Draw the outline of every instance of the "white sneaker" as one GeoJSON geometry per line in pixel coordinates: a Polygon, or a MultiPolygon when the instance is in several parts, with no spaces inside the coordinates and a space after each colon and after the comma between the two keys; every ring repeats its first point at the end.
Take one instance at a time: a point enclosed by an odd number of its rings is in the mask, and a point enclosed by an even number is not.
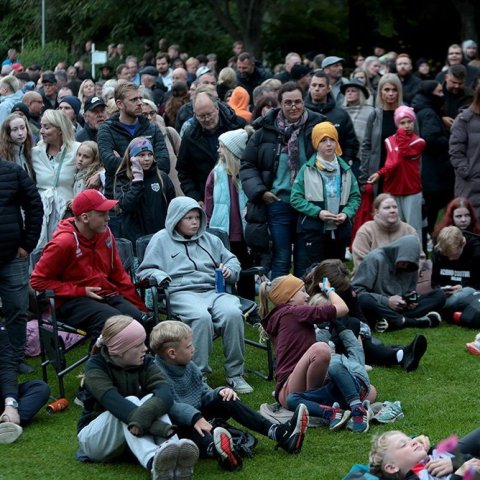
{"type": "Polygon", "coordinates": [[[247,383],[245,379],[241,376],[236,376],[234,377],[229,377],[225,380],[227,380],[227,384],[236,392],[240,394],[245,394],[252,393],[254,389],[253,388],[252,386],[247,383]]]}
{"type": "Polygon", "coordinates": [[[177,461],[179,454],[179,443],[172,440],[167,440],[159,446],[154,456],[152,466],[152,480],[175,480],[175,470],[177,466],[177,461]]]}
{"type": "Polygon", "coordinates": [[[199,450],[196,444],[192,440],[186,439],[181,439],[177,442],[179,449],[177,461],[177,465],[175,471],[175,480],[191,480],[193,477],[194,467],[198,461],[199,457],[199,450]]]}
{"type": "Polygon", "coordinates": [[[23,431],[22,427],[12,422],[4,422],[0,424],[0,444],[9,444],[15,442],[21,435],[23,431]]]}

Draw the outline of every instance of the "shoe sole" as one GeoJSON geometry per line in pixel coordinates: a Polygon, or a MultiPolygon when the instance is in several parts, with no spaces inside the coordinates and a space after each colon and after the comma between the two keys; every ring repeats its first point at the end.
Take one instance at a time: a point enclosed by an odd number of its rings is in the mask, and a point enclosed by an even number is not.
{"type": "Polygon", "coordinates": [[[404,414],[402,412],[394,417],[391,417],[387,419],[381,419],[378,417],[375,416],[371,419],[383,424],[392,423],[398,420],[400,420],[404,418],[404,414]]]}
{"type": "Polygon", "coordinates": [[[221,457],[223,461],[229,464],[233,469],[238,469],[242,467],[237,457],[234,452],[233,441],[231,436],[227,430],[221,427],[216,427],[213,433],[215,449],[221,457]]]}
{"type": "Polygon", "coordinates": [[[155,455],[153,460],[152,469],[154,473],[152,476],[154,480],[173,480],[175,477],[174,473],[176,468],[179,451],[178,443],[170,443],[163,447],[160,445],[159,449],[155,455]]]}
{"type": "Polygon", "coordinates": [[[473,355],[478,356],[480,356],[480,351],[473,343],[467,343],[466,345],[467,351],[473,355]]]}
{"type": "Polygon", "coordinates": [[[14,442],[22,435],[23,431],[22,427],[12,422],[5,422],[0,424],[0,444],[9,444],[14,442]]]}
{"type": "Polygon", "coordinates": [[[308,427],[309,419],[308,408],[303,404],[301,404],[297,407],[298,411],[297,418],[294,430],[286,441],[285,443],[288,444],[289,440],[296,437],[296,440],[293,448],[289,449],[289,453],[296,454],[300,453],[303,444],[305,433],[308,427]]]}
{"type": "Polygon", "coordinates": [[[194,467],[198,461],[199,457],[199,450],[197,446],[193,441],[186,439],[181,439],[178,443],[179,453],[178,451],[177,466],[175,472],[175,480],[191,480],[193,477],[193,473],[194,467]]]}
{"type": "Polygon", "coordinates": [[[413,341],[412,350],[412,354],[413,358],[409,365],[404,366],[407,372],[415,371],[417,369],[421,359],[425,353],[427,349],[427,340],[425,336],[417,334],[413,341]]]}
{"type": "Polygon", "coordinates": [[[227,381],[227,385],[235,391],[236,393],[241,394],[248,394],[253,392],[254,390],[252,386],[241,388],[243,387],[236,387],[234,384],[227,381]]]}
{"type": "Polygon", "coordinates": [[[334,431],[341,430],[339,429],[343,428],[350,418],[351,414],[352,413],[348,410],[345,410],[342,418],[334,427],[330,427],[329,430],[334,431]]]}

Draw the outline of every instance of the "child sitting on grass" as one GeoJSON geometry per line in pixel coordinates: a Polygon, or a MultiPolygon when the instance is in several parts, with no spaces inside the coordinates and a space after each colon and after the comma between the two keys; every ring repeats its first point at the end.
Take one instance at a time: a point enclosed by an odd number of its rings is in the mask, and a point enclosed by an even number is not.
{"type": "MultiPolygon", "coordinates": [[[[343,345],[346,354],[332,353],[326,380],[323,386],[303,392],[290,393],[287,398],[288,409],[292,410],[301,402],[306,405],[312,416],[323,418],[328,422],[330,430],[340,430],[346,423],[349,430],[359,433],[368,431],[370,418],[369,403],[366,399],[370,390],[370,383],[368,375],[365,369],[365,355],[360,342],[342,319],[336,319],[331,325],[331,330],[335,330],[337,338],[343,345]]],[[[332,332],[326,329],[318,329],[316,339],[330,344],[332,332]]],[[[325,296],[323,303],[329,303],[325,296]]]]}
{"type": "Polygon", "coordinates": [[[400,431],[388,431],[374,438],[369,456],[369,466],[358,465],[354,466],[344,480],[372,480],[376,479],[393,480],[434,480],[438,479],[461,480],[468,471],[472,480],[478,477],[480,470],[480,460],[470,456],[479,456],[480,429],[476,429],[460,440],[457,445],[456,438],[449,439],[441,443],[430,451],[430,440],[424,435],[412,438],[400,431]]]}
{"type": "Polygon", "coordinates": [[[95,462],[110,462],[123,457],[125,452],[131,451],[142,466],[151,472],[153,480],[165,480],[169,479],[188,480],[192,478],[194,466],[198,460],[199,452],[195,444],[188,439],[179,440],[169,419],[166,414],[173,402],[168,382],[150,355],[146,355],[147,349],[145,345],[146,333],[144,327],[133,318],[123,315],[116,315],[106,321],[92,356],[88,361],[85,368],[85,381],[86,395],[83,412],[78,422],[78,438],[80,450],[77,456],[95,462]]]}
{"type": "Polygon", "coordinates": [[[163,321],[154,327],[150,337],[150,347],[156,355],[156,361],[169,380],[174,400],[173,405],[169,412],[173,422],[178,426],[178,433],[181,438],[189,438],[197,444],[203,457],[217,457],[221,466],[227,470],[236,470],[242,467],[242,459],[235,450],[230,433],[220,426],[214,429],[209,421],[215,417],[232,418],[240,424],[277,442],[278,446],[290,453],[300,453],[308,423],[308,411],[304,404],[299,404],[291,420],[281,425],[273,424],[241,401],[233,389],[226,387],[210,388],[203,380],[201,371],[192,361],[194,350],[192,343],[192,329],[187,325],[179,321],[163,321]]]}

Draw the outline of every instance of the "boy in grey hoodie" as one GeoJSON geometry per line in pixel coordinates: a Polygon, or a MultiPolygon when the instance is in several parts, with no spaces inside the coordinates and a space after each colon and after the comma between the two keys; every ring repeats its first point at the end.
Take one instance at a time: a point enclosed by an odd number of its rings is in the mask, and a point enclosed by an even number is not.
{"type": "Polygon", "coordinates": [[[155,279],[159,285],[165,281],[169,282],[170,299],[172,311],[193,330],[193,341],[196,346],[194,361],[204,374],[210,373],[209,360],[212,349],[213,333],[222,334],[227,382],[237,393],[250,393],[254,389],[243,379],[244,367],[244,328],[242,312],[239,300],[236,296],[226,293],[217,293],[215,287],[215,269],[221,268],[225,282],[233,284],[239,279],[240,265],[236,257],[224,247],[223,243],[217,236],[206,232],[207,221],[206,216],[197,201],[189,197],[176,197],[169,205],[164,229],[156,233],[152,238],[146,250],[144,258],[136,273],[140,279],[155,279]]]}
{"type": "Polygon", "coordinates": [[[445,294],[439,288],[425,295],[417,295],[415,291],[417,281],[420,255],[420,244],[418,238],[413,235],[407,235],[395,241],[372,251],[366,256],[356,272],[352,280],[352,286],[357,294],[360,306],[367,319],[375,324],[377,331],[383,331],[387,328],[396,329],[407,327],[427,328],[440,326],[441,317],[437,310],[442,308],[445,302],[445,294]]]}

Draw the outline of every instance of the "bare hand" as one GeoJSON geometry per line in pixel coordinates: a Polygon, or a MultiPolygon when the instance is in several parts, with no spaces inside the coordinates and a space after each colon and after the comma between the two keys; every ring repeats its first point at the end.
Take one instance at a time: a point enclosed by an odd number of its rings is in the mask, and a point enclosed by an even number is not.
{"type": "Polygon", "coordinates": [[[461,291],[462,290],[462,286],[460,285],[453,285],[455,286],[451,286],[451,288],[447,290],[444,290],[444,292],[446,296],[450,296],[461,291]]]}
{"type": "Polygon", "coordinates": [[[347,215],[344,213],[340,213],[336,215],[335,214],[335,219],[333,220],[334,222],[337,226],[343,224],[346,220],[347,219],[347,215]]]}
{"type": "Polygon", "coordinates": [[[16,257],[19,258],[24,258],[28,257],[28,252],[21,247],[20,246],[17,250],[17,254],[16,257]]]}
{"type": "Polygon", "coordinates": [[[229,388],[223,388],[219,393],[220,396],[222,397],[223,401],[227,401],[236,400],[239,398],[237,394],[233,389],[229,388]]]}
{"type": "Polygon", "coordinates": [[[204,432],[211,432],[212,430],[212,426],[206,419],[202,417],[195,423],[193,427],[202,437],[204,436],[204,432]]]}
{"type": "Polygon", "coordinates": [[[85,187],[88,189],[95,189],[101,186],[100,176],[99,172],[98,172],[94,174],[89,178],[88,178],[85,184],[85,187]]]}
{"type": "Polygon", "coordinates": [[[269,191],[267,191],[262,196],[263,203],[270,204],[281,200],[276,196],[276,195],[269,191]]]}
{"type": "Polygon", "coordinates": [[[374,173],[367,179],[367,183],[373,184],[377,183],[380,178],[380,175],[378,173],[374,173]]]}
{"type": "Polygon", "coordinates": [[[428,461],[426,465],[426,469],[435,477],[442,477],[447,475],[453,472],[453,467],[452,463],[451,458],[443,458],[445,459],[432,460],[428,461]]]}
{"type": "Polygon", "coordinates": [[[20,425],[20,417],[17,409],[13,407],[9,406],[6,406],[4,411],[1,415],[0,418],[0,422],[9,422],[14,423],[18,425],[20,425]]]}
{"type": "Polygon", "coordinates": [[[231,271],[221,263],[219,266],[219,267],[222,271],[223,276],[226,280],[227,279],[231,276],[231,271]]]}
{"type": "Polygon", "coordinates": [[[96,300],[103,300],[103,298],[95,292],[98,292],[102,290],[102,288],[100,287],[85,287],[85,296],[96,300]]]}
{"type": "Polygon", "coordinates": [[[402,297],[398,295],[394,295],[390,297],[389,296],[388,303],[389,307],[393,310],[397,311],[401,311],[402,310],[406,307],[406,303],[402,298],[402,297]]]}
{"type": "Polygon", "coordinates": [[[453,124],[454,120],[453,118],[448,116],[444,116],[443,118],[442,116],[442,121],[445,127],[450,130],[453,124]]]}
{"type": "Polygon", "coordinates": [[[321,210],[319,214],[320,221],[321,220],[325,222],[330,221],[334,222],[337,217],[337,215],[333,214],[327,210],[321,210]]]}
{"type": "Polygon", "coordinates": [[[476,458],[472,458],[464,463],[460,468],[455,471],[455,474],[462,476],[468,471],[472,469],[478,474],[480,471],[480,460],[476,458]]]}
{"type": "Polygon", "coordinates": [[[141,431],[138,426],[132,426],[128,428],[131,434],[138,437],[141,436],[141,431]]]}

